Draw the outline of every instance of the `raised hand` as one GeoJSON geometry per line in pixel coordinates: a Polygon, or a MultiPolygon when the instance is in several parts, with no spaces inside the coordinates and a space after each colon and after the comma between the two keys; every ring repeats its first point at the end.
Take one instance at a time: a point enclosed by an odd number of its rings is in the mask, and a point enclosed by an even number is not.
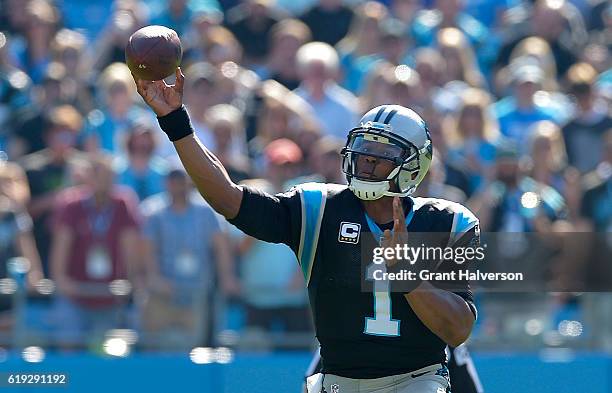
{"type": "MultiPolygon", "coordinates": [[[[393,231],[385,230],[380,241],[382,247],[388,247],[392,248],[399,244],[401,245],[407,241],[407,231],[405,219],[405,215],[401,201],[399,197],[395,196],[393,202],[393,214],[394,220],[393,231]]],[[[392,266],[398,262],[394,259],[390,260],[387,260],[387,265],[392,266]]]]}
{"type": "Polygon", "coordinates": [[[133,74],[132,75],[136,84],[138,92],[144,100],[147,105],[152,108],[158,117],[164,116],[181,107],[183,98],[184,76],[180,68],[181,67],[177,67],[176,72],[176,82],[172,85],[168,85],[164,80],[152,81],[147,81],[139,79],[133,74]]]}

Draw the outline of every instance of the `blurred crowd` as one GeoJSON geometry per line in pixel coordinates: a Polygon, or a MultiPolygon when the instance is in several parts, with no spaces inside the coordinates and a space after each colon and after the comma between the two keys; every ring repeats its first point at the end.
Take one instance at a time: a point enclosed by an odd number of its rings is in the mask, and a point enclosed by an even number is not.
{"type": "MultiPolygon", "coordinates": [[[[132,328],[149,348],[196,344],[215,345],[220,337],[231,342],[230,330],[253,335],[307,333],[312,331],[302,276],[293,254],[287,246],[264,243],[244,235],[213,212],[195,193],[170,143],[158,127],[154,114],[145,108],[124,61],[124,48],[130,33],[147,24],[162,24],[178,31],[183,45],[182,70],[186,76],[185,101],[199,139],[218,156],[233,180],[275,193],[305,181],[345,183],[339,152],[361,115],[376,105],[394,103],[410,107],[426,119],[435,149],[432,167],[417,195],[446,198],[466,204],[478,215],[484,232],[551,233],[612,232],[612,75],[610,51],[612,36],[612,2],[595,0],[349,0],[0,0],[0,332],[67,348],[93,342],[111,329],[132,328]],[[23,286],[24,305],[16,301],[23,286]]],[[[554,297],[553,308],[570,314],[587,303],[579,293],[554,297]]],[[[507,326],[483,314],[475,335],[498,337],[507,326]]],[[[526,333],[538,332],[532,318],[526,333]]]]}

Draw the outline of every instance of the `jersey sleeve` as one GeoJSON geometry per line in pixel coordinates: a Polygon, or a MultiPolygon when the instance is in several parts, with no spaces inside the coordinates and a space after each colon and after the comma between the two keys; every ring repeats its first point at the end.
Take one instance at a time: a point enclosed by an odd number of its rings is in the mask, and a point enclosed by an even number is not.
{"type": "Polygon", "coordinates": [[[284,243],[297,253],[299,248],[301,231],[301,202],[298,188],[294,188],[287,192],[274,195],[243,185],[243,196],[240,208],[236,217],[228,221],[247,234],[260,240],[275,243],[284,243]]]}

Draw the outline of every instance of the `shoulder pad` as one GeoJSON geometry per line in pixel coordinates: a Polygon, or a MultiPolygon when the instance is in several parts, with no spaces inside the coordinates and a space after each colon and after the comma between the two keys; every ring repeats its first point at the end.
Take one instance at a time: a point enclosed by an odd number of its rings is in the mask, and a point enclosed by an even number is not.
{"type": "Polygon", "coordinates": [[[458,238],[464,233],[475,227],[479,222],[478,218],[466,207],[458,203],[442,199],[434,198],[413,198],[414,204],[413,208],[415,211],[425,207],[425,208],[429,207],[444,214],[452,215],[452,224],[450,230],[451,234],[451,238],[458,238]]]}

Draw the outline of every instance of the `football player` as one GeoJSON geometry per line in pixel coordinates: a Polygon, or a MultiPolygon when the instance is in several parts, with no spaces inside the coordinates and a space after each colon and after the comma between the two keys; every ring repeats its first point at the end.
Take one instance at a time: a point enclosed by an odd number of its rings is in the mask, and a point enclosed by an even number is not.
{"type": "Polygon", "coordinates": [[[273,195],[233,183],[220,162],[196,137],[182,101],[184,77],[177,68],[175,85],[169,85],[162,81],[146,81],[135,79],[139,93],[157,115],[160,126],[173,143],[184,166],[201,194],[213,208],[245,233],[264,241],[287,244],[296,253],[307,285],[316,333],[321,349],[322,371],[308,379],[308,392],[349,393],[365,392],[436,393],[448,390],[450,386],[445,351],[447,345],[457,347],[468,338],[476,317],[472,294],[467,285],[463,290],[451,292],[425,281],[405,292],[391,291],[389,285],[375,285],[372,292],[362,292],[362,242],[372,239],[387,247],[398,245],[413,233],[422,232],[446,233],[446,246],[469,246],[479,242],[478,220],[462,205],[439,199],[410,197],[427,172],[432,156],[431,138],[424,122],[413,110],[396,105],[387,105],[371,109],[349,133],[343,152],[343,168],[349,186],[317,183],[302,184],[284,193],[273,195]]]}
{"type": "MultiPolygon", "coordinates": [[[[456,348],[447,348],[449,377],[452,382],[452,393],[485,393],[472,359],[465,344],[463,344],[456,348]]],[[[321,372],[322,368],[320,353],[320,348],[318,348],[311,361],[306,372],[302,392],[307,393],[306,382],[308,378],[321,372]]]]}

